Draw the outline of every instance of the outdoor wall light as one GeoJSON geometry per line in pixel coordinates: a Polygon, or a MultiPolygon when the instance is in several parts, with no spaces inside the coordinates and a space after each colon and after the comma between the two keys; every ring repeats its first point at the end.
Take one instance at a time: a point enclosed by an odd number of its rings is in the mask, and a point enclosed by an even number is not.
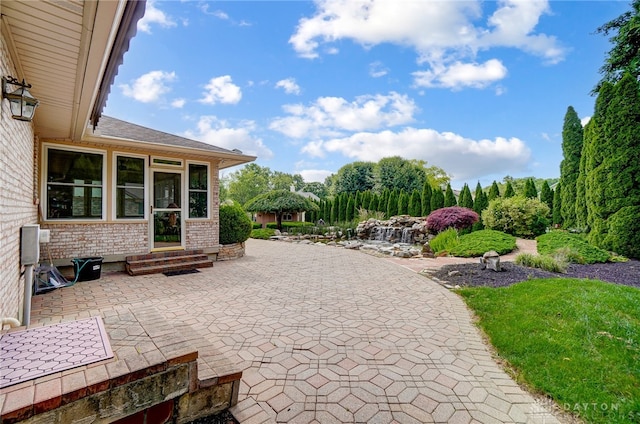
{"type": "Polygon", "coordinates": [[[28,89],[32,87],[30,84],[25,83],[24,78],[21,82],[13,77],[10,76],[6,77],[2,77],[2,97],[8,99],[10,103],[10,108],[13,119],[30,122],[33,118],[35,110],[39,103],[39,101],[31,95],[28,89]],[[19,86],[19,88],[12,92],[8,91],[8,84],[19,86]]]}

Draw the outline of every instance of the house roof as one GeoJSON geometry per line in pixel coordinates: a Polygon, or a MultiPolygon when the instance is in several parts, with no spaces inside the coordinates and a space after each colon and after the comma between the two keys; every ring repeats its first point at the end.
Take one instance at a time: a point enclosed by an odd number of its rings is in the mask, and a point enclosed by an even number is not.
{"type": "Polygon", "coordinates": [[[135,144],[147,150],[159,150],[165,153],[170,152],[177,152],[188,153],[217,158],[221,159],[219,168],[222,169],[253,161],[257,157],[243,154],[240,150],[229,150],[206,143],[167,133],[138,125],[107,116],[102,116],[92,135],[86,139],[98,142],[108,140],[114,143],[127,144],[135,144]]]}
{"type": "Polygon", "coordinates": [[[35,133],[41,138],[68,140],[80,140],[86,132],[88,121],[96,122],[104,106],[108,92],[131,39],[135,34],[137,21],[144,15],[145,0],[105,0],[91,1],[69,0],[43,1],[21,0],[1,0],[0,5],[1,20],[0,27],[8,50],[16,69],[13,76],[32,85],[30,93],[41,101],[33,120],[35,133]]]}

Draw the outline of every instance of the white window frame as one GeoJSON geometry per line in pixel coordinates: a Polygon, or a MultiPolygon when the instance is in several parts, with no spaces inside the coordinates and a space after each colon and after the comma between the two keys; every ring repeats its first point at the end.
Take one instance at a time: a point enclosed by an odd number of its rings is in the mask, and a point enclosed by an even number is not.
{"type": "Polygon", "coordinates": [[[75,147],[61,144],[49,143],[43,143],[43,153],[41,161],[42,174],[41,201],[43,205],[43,220],[46,222],[67,222],[71,223],[84,222],[103,222],[107,221],[107,206],[108,184],[107,177],[108,159],[107,150],[96,149],[81,147],[75,147]],[[100,188],[102,189],[101,214],[101,218],[89,218],[85,217],[79,218],[49,218],[48,215],[49,202],[47,190],[49,184],[48,179],[48,164],[49,150],[62,150],[77,153],[87,153],[101,155],[103,160],[102,173],[102,184],[100,188]]]}
{"type": "Polygon", "coordinates": [[[180,169],[184,169],[184,159],[178,159],[169,157],[159,156],[150,156],[150,165],[154,168],[167,168],[180,169]],[[155,163],[156,160],[164,161],[179,162],[179,164],[165,163],[155,163]]]}
{"type": "Polygon", "coordinates": [[[131,221],[140,222],[148,219],[149,217],[149,186],[149,156],[147,155],[134,154],[126,152],[121,152],[117,151],[112,153],[112,174],[113,200],[111,210],[112,216],[114,221],[131,221]],[[117,191],[118,187],[117,182],[117,161],[118,157],[122,157],[142,159],[144,163],[144,188],[143,186],[144,194],[143,193],[144,201],[144,215],[140,218],[133,218],[129,217],[119,218],[117,216],[117,191]]]}
{"type": "Polygon", "coordinates": [[[186,212],[185,219],[190,220],[206,220],[210,219],[211,215],[212,197],[212,177],[211,164],[207,162],[193,161],[187,161],[185,168],[185,182],[184,182],[186,198],[185,201],[187,202],[186,207],[186,212]],[[190,190],[189,186],[190,172],[190,165],[199,165],[207,167],[207,213],[205,217],[191,217],[189,208],[190,190]]]}

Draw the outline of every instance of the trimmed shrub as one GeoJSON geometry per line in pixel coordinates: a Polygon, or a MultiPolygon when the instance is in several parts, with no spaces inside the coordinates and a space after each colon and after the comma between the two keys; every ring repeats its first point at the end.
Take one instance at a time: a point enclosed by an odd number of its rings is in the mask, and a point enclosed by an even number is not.
{"type": "Polygon", "coordinates": [[[531,268],[537,268],[556,273],[565,273],[568,265],[568,263],[560,258],[547,255],[535,255],[527,253],[522,253],[515,257],[515,264],[531,268]]]}
{"type": "Polygon", "coordinates": [[[262,224],[257,222],[252,222],[252,229],[260,229],[262,228],[262,224]]]}
{"type": "Polygon", "coordinates": [[[507,198],[498,198],[491,201],[487,209],[482,212],[482,220],[486,228],[501,231],[516,237],[529,238],[534,238],[539,235],[544,234],[549,223],[548,217],[549,213],[549,207],[537,199],[526,198],[519,196],[507,198]]]}
{"type": "Polygon", "coordinates": [[[460,237],[457,244],[449,250],[449,255],[460,257],[476,257],[481,256],[485,253],[492,250],[496,251],[500,255],[508,253],[512,251],[516,248],[516,239],[512,236],[499,231],[489,230],[480,230],[460,237]]]}
{"type": "Polygon", "coordinates": [[[457,206],[452,206],[434,210],[427,218],[426,224],[428,230],[434,233],[439,233],[448,228],[453,228],[458,230],[468,228],[478,221],[479,217],[477,213],[471,209],[457,206]]]}
{"type": "Polygon", "coordinates": [[[608,232],[603,244],[609,249],[619,254],[632,258],[640,259],[640,206],[628,206],[620,209],[609,218],[608,223],[609,227],[608,232]]]}
{"type": "Polygon", "coordinates": [[[560,253],[564,250],[566,255],[570,261],[580,263],[586,263],[607,262],[610,256],[608,252],[591,245],[583,238],[579,235],[561,231],[553,231],[536,238],[538,253],[550,255],[560,253]],[[565,252],[568,248],[572,253],[568,254],[565,252]]]}
{"type": "MultiPolygon", "coordinates": [[[[299,221],[283,221],[282,225],[283,229],[288,228],[296,228],[303,227],[312,226],[309,222],[299,221]]],[[[275,222],[271,222],[266,224],[266,228],[273,229],[277,229],[277,223],[275,222]]]]}
{"type": "Polygon", "coordinates": [[[450,228],[446,230],[441,232],[432,239],[429,243],[429,245],[435,254],[439,254],[444,252],[448,252],[447,253],[457,245],[459,240],[457,230],[450,228]]]}
{"type": "Polygon", "coordinates": [[[224,204],[219,207],[220,217],[219,215],[220,222],[219,227],[220,235],[219,240],[221,244],[230,244],[243,242],[247,240],[251,233],[253,224],[242,207],[237,204],[224,204]]]}
{"type": "Polygon", "coordinates": [[[275,231],[276,230],[267,228],[268,229],[255,229],[251,232],[250,237],[255,239],[259,239],[268,240],[270,237],[275,235],[275,231]]]}

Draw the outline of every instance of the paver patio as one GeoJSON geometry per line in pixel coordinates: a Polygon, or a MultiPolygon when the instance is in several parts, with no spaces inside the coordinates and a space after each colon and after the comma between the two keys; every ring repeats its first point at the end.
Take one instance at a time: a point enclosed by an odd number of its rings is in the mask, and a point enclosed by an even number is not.
{"type": "Polygon", "coordinates": [[[331,247],[256,240],[248,240],[246,257],[234,261],[220,262],[196,274],[168,277],[157,275],[131,277],[123,273],[104,273],[100,280],[82,283],[33,298],[32,325],[45,324],[98,315],[130,305],[154,306],[169,322],[187,323],[244,370],[238,404],[232,411],[241,423],[279,422],[312,423],[356,422],[369,423],[471,423],[531,422],[552,423],[559,422],[497,366],[473,324],[466,306],[456,294],[405,267],[360,252],[331,247]]]}

